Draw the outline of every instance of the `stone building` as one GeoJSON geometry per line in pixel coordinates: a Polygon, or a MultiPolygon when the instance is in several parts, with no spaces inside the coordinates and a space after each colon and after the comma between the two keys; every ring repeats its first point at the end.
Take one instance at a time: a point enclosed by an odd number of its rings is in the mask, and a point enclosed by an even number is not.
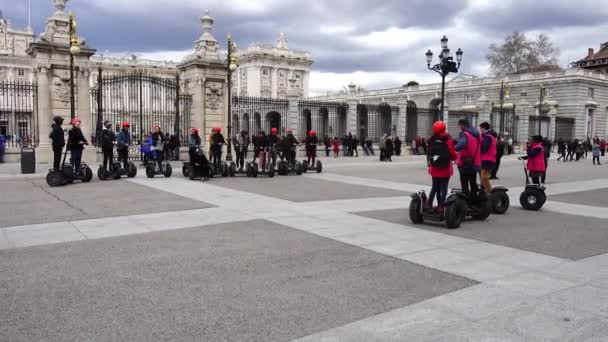
{"type": "Polygon", "coordinates": [[[233,76],[235,87],[232,94],[243,96],[254,96],[270,98],[284,98],[288,94],[291,79],[295,80],[294,86],[298,95],[302,97],[308,97],[310,67],[313,63],[310,53],[304,51],[289,49],[285,35],[281,33],[276,45],[263,45],[252,43],[245,49],[236,52],[238,68],[233,76]]]}
{"type": "MultiPolygon", "coordinates": [[[[475,122],[490,121],[503,135],[512,136],[516,142],[523,143],[532,135],[539,133],[552,139],[564,139],[594,137],[606,138],[608,133],[608,75],[584,69],[567,69],[569,70],[512,75],[500,78],[456,78],[446,84],[446,95],[445,100],[446,114],[449,130],[453,132],[457,120],[449,113],[460,112],[476,113],[475,122]],[[501,120],[501,113],[514,113],[507,120],[501,120]],[[501,84],[505,85],[502,98],[502,110],[500,109],[501,97],[501,84]],[[541,101],[541,86],[545,88],[541,101]]],[[[358,92],[348,95],[341,94],[315,97],[315,101],[345,101],[350,97],[355,97],[357,103],[379,102],[397,106],[399,110],[398,122],[394,123],[398,135],[410,139],[415,136],[426,136],[432,120],[432,116],[419,116],[420,107],[435,110],[440,102],[441,84],[422,85],[390,89],[358,92]]],[[[349,130],[358,134],[367,128],[357,122],[349,124],[349,130]]]]}
{"type": "Polygon", "coordinates": [[[576,62],[572,63],[572,67],[596,71],[606,74],[608,74],[608,42],[606,42],[602,44],[601,43],[599,51],[595,52],[593,48],[589,48],[588,52],[586,57],[576,62]]]}

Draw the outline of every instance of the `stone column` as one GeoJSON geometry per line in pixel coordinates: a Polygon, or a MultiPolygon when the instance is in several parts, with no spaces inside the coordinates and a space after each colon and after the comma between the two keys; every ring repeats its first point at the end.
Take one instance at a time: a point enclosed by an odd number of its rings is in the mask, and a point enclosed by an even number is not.
{"type": "Polygon", "coordinates": [[[52,130],[51,126],[53,122],[54,114],[50,104],[49,72],[49,68],[45,66],[41,66],[37,68],[36,78],[38,90],[37,107],[38,105],[38,115],[37,120],[39,128],[38,133],[38,139],[41,147],[50,148],[50,141],[48,137],[52,130]]]}
{"type": "Polygon", "coordinates": [[[349,97],[347,100],[348,107],[346,129],[347,133],[351,133],[355,135],[359,136],[358,124],[357,119],[357,100],[353,97],[349,97]]]}
{"type": "Polygon", "coordinates": [[[405,138],[407,134],[407,99],[404,97],[400,97],[398,103],[399,112],[397,122],[397,133],[400,138],[403,142],[407,142],[405,138]]]}
{"type": "Polygon", "coordinates": [[[76,95],[77,99],[76,108],[77,106],[77,116],[82,120],[81,127],[83,133],[87,140],[91,141],[91,137],[94,131],[94,127],[96,122],[94,114],[91,110],[91,96],[89,78],[90,73],[88,69],[82,69],[75,73],[76,81],[75,79],[78,91],[76,95]]]}
{"type": "Polygon", "coordinates": [[[278,97],[278,68],[274,67],[270,69],[271,75],[271,97],[275,98],[278,97]]]}

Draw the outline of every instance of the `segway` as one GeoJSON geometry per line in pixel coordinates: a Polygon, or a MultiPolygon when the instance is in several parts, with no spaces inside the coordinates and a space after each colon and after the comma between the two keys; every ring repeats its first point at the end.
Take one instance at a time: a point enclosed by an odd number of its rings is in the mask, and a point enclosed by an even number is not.
{"type": "Polygon", "coordinates": [[[93,177],[93,173],[90,167],[85,163],[81,163],[81,169],[79,174],[75,174],[73,168],[71,164],[66,164],[67,153],[68,151],[66,146],[66,150],[64,154],[63,159],[60,170],[56,171],[54,169],[50,169],[46,177],[47,184],[51,187],[58,187],[67,185],[72,183],[77,180],[87,183],[91,181],[93,177]]]}
{"type": "Polygon", "coordinates": [[[526,210],[533,211],[537,211],[541,209],[544,205],[546,201],[546,192],[545,194],[546,187],[542,185],[534,184],[530,181],[529,172],[526,163],[529,157],[519,157],[518,159],[523,162],[524,173],[526,181],[525,184],[525,190],[521,193],[520,198],[520,203],[522,207],[526,210]]]}
{"type": "Polygon", "coordinates": [[[302,161],[303,173],[312,172],[321,173],[323,169],[323,166],[321,161],[317,159],[315,164],[314,167],[309,165],[307,160],[302,161]]]}
{"type": "Polygon", "coordinates": [[[110,171],[106,170],[104,166],[99,166],[97,173],[98,178],[102,181],[112,179],[116,180],[125,177],[132,178],[136,177],[138,171],[136,165],[131,162],[127,162],[127,167],[123,169],[123,164],[118,161],[112,163],[110,167],[110,171]]]}
{"type": "Polygon", "coordinates": [[[260,175],[264,175],[274,179],[276,166],[271,162],[268,151],[260,151],[258,158],[261,165],[258,165],[258,163],[254,162],[249,163],[248,172],[248,176],[256,178],[260,175]]]}
{"type": "Polygon", "coordinates": [[[147,178],[153,178],[158,175],[162,175],[166,178],[171,177],[172,173],[172,167],[170,163],[166,161],[161,162],[161,166],[158,165],[157,160],[158,156],[155,154],[154,158],[152,158],[147,162],[145,168],[147,178]]]}
{"type": "Polygon", "coordinates": [[[278,175],[284,176],[294,174],[299,176],[304,172],[304,168],[301,162],[300,162],[295,159],[295,150],[291,150],[287,153],[293,153],[292,155],[294,158],[288,157],[284,151],[279,156],[280,160],[277,165],[277,171],[278,175]]]}
{"type": "Polygon", "coordinates": [[[412,223],[417,224],[421,224],[427,221],[442,223],[443,221],[448,229],[458,229],[465,218],[467,210],[467,204],[466,199],[456,195],[450,195],[446,200],[444,204],[444,211],[442,212],[433,207],[428,207],[428,200],[425,192],[423,190],[411,195],[411,200],[409,208],[409,216],[412,223]]]}

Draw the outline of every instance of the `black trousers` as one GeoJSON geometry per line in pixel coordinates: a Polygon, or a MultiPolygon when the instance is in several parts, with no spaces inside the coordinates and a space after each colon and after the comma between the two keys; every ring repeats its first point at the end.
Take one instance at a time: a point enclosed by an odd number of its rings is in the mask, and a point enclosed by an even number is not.
{"type": "Polygon", "coordinates": [[[429,196],[428,200],[429,206],[432,206],[436,194],[437,197],[438,205],[441,206],[443,205],[446,199],[448,190],[449,182],[450,178],[437,178],[433,177],[432,180],[432,187],[429,196]]]}
{"type": "Polygon", "coordinates": [[[55,171],[59,171],[62,157],[62,147],[53,146],[53,168],[55,171]]]}
{"type": "Polygon", "coordinates": [[[244,166],[245,165],[246,151],[247,148],[244,146],[239,146],[238,149],[236,157],[236,163],[237,167],[242,169],[244,166]]]}
{"type": "Polygon", "coordinates": [[[81,162],[83,150],[81,149],[72,149],[70,150],[71,158],[71,163],[74,170],[74,174],[76,175],[80,175],[81,173],[81,162]]]}
{"type": "Polygon", "coordinates": [[[113,154],[113,148],[103,147],[102,146],[103,158],[103,165],[105,169],[109,171],[111,166],[112,166],[114,157],[113,154]]]}
{"type": "Polygon", "coordinates": [[[128,158],[129,154],[128,147],[124,146],[125,147],[120,147],[117,149],[118,155],[118,160],[123,163],[123,168],[126,169],[128,168],[128,158]]]}
{"type": "Polygon", "coordinates": [[[477,194],[478,192],[477,176],[478,172],[473,169],[459,169],[460,175],[461,186],[463,193],[469,195],[473,194],[477,194]]]}
{"type": "Polygon", "coordinates": [[[491,174],[491,178],[497,178],[497,174],[500,167],[501,159],[501,157],[500,157],[496,159],[496,161],[494,169],[493,169],[491,174]]]}

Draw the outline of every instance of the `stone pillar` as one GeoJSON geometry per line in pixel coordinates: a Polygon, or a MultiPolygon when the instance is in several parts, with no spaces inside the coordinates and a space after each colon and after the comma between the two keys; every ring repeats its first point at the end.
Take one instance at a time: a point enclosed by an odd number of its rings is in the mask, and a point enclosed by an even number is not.
{"type": "Polygon", "coordinates": [[[274,67],[270,69],[271,75],[271,97],[275,98],[278,97],[278,68],[274,67]]]}
{"type": "MultiPolygon", "coordinates": [[[[37,160],[44,163],[52,162],[52,154],[50,142],[48,138],[51,129],[52,119],[55,115],[64,117],[65,122],[64,128],[68,128],[70,119],[70,42],[68,30],[69,21],[67,16],[64,12],[65,1],[55,1],[55,13],[47,19],[46,31],[41,35],[39,40],[30,44],[27,52],[37,69],[36,81],[38,86],[38,110],[39,144],[37,160]]],[[[76,115],[81,118],[82,122],[81,128],[86,138],[90,140],[90,134],[92,127],[90,101],[90,85],[88,81],[88,74],[90,58],[96,51],[88,47],[81,41],[80,46],[80,54],[74,57],[74,75],[76,115]]],[[[91,162],[95,152],[92,147],[86,150],[82,160],[91,162]]]]}
{"type": "Polygon", "coordinates": [[[354,97],[349,97],[347,100],[348,107],[346,129],[347,133],[351,133],[358,136],[359,134],[357,118],[357,107],[358,103],[354,97]]]}
{"type": "Polygon", "coordinates": [[[398,119],[397,120],[397,134],[402,141],[406,142],[405,138],[407,134],[407,98],[403,97],[400,97],[397,105],[399,109],[398,119]]]}
{"type": "Polygon", "coordinates": [[[95,130],[94,128],[96,121],[92,112],[91,103],[91,96],[89,78],[90,73],[88,69],[83,68],[74,76],[78,78],[75,81],[78,89],[76,106],[77,108],[76,114],[82,121],[81,128],[85,137],[90,141],[95,130]]]}

